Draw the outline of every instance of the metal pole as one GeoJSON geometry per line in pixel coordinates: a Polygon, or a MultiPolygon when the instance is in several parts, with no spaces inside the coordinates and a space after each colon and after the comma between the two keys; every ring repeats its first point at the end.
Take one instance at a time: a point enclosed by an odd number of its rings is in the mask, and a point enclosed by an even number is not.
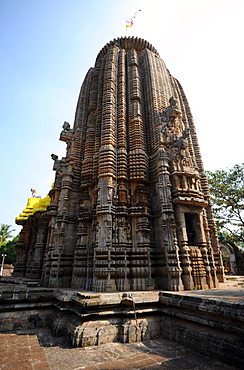
{"type": "Polygon", "coordinates": [[[2,254],[2,260],[1,267],[0,276],[3,276],[3,270],[4,260],[7,255],[8,254],[2,254]]]}

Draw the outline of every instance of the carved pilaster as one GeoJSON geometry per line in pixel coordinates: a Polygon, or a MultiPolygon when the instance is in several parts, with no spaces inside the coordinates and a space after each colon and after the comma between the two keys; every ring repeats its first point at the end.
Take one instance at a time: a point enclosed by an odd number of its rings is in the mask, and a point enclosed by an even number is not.
{"type": "Polygon", "coordinates": [[[19,277],[17,276],[23,277],[25,276],[27,265],[27,256],[30,242],[31,232],[31,226],[27,219],[24,221],[18,222],[18,224],[23,226],[18,241],[16,245],[17,251],[17,255],[15,264],[15,268],[13,274],[13,276],[19,277]]]}
{"type": "Polygon", "coordinates": [[[171,193],[171,185],[169,175],[169,158],[166,153],[160,151],[158,159],[158,185],[159,197],[161,205],[162,219],[162,224],[164,239],[164,243],[166,254],[166,262],[168,277],[168,289],[175,291],[182,290],[183,286],[181,278],[181,274],[182,270],[180,266],[178,251],[178,246],[176,236],[176,226],[173,213],[171,193]]]}
{"type": "Polygon", "coordinates": [[[40,223],[35,236],[35,241],[32,248],[31,255],[30,259],[28,263],[26,272],[25,276],[31,278],[36,279],[40,279],[42,274],[43,262],[47,239],[47,228],[48,220],[43,220],[40,214],[40,223]]]}
{"type": "Polygon", "coordinates": [[[185,218],[184,213],[177,204],[175,211],[177,226],[178,241],[179,241],[180,248],[179,253],[180,251],[180,258],[182,270],[182,279],[184,286],[186,290],[190,290],[193,289],[194,285],[191,273],[192,271],[190,256],[189,252],[190,248],[188,246],[188,241],[186,229],[185,218]]]}

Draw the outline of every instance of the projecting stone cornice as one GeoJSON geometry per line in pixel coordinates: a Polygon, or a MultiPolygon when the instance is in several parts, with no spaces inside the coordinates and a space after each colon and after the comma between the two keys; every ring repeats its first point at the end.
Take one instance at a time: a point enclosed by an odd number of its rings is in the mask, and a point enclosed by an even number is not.
{"type": "Polygon", "coordinates": [[[136,37],[122,37],[113,40],[108,43],[102,48],[97,57],[97,59],[103,57],[111,46],[117,46],[121,49],[123,49],[126,51],[128,51],[132,49],[136,50],[137,52],[141,52],[142,50],[147,49],[153,52],[159,56],[159,54],[155,48],[147,41],[143,39],[136,37]]]}

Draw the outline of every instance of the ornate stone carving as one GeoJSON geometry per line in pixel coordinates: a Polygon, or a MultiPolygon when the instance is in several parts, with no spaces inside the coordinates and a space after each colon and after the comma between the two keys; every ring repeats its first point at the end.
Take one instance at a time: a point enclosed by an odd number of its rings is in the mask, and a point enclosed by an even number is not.
{"type": "Polygon", "coordinates": [[[169,100],[170,105],[162,112],[162,121],[165,122],[169,123],[171,120],[171,122],[175,120],[176,117],[180,117],[181,115],[181,113],[180,113],[177,101],[172,95],[169,100]]]}
{"type": "Polygon", "coordinates": [[[175,143],[170,146],[170,148],[177,148],[180,156],[184,156],[184,153],[186,149],[187,149],[189,145],[187,139],[187,138],[190,134],[190,128],[188,127],[182,132],[182,136],[180,138],[176,139],[175,143]]]}
{"type": "Polygon", "coordinates": [[[64,130],[64,131],[68,132],[66,131],[70,131],[70,124],[69,123],[65,121],[62,127],[64,130]]]}
{"type": "MultiPolygon", "coordinates": [[[[164,289],[175,290],[212,287],[224,278],[215,225],[210,203],[208,186],[201,159],[195,128],[188,103],[181,85],[171,75],[156,51],[147,41],[136,38],[121,38],[108,43],[99,53],[94,67],[88,71],[80,92],[73,128],[65,121],[59,139],[67,143],[66,156],[59,160],[57,155],[51,154],[56,172],[54,186],[50,192],[51,204],[40,218],[36,215],[25,222],[19,246],[20,251],[15,274],[33,277],[39,265],[43,285],[51,287],[69,287],[100,292],[109,291],[164,289]]],[[[144,337],[146,325],[143,321],[135,333],[133,325],[124,329],[125,335],[144,337]]]]}

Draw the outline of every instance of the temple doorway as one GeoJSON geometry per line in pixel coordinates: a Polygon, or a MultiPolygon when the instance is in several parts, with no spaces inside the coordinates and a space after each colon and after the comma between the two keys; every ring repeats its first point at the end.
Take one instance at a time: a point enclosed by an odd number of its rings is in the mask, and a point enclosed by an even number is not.
{"type": "Polygon", "coordinates": [[[196,246],[198,245],[196,228],[198,215],[199,214],[185,213],[185,219],[186,229],[188,241],[188,245],[191,246],[196,246]]]}

